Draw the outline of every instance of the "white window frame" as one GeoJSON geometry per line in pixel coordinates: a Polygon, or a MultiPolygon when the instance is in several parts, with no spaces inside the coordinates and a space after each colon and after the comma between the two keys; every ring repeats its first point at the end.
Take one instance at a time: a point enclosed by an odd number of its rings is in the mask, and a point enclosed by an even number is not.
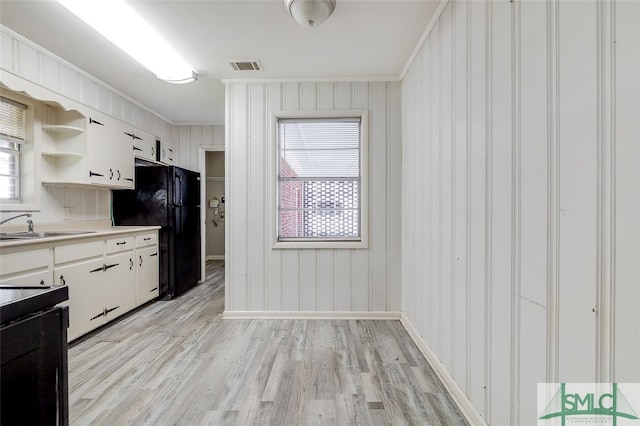
{"type": "Polygon", "coordinates": [[[272,113],[270,122],[269,165],[269,189],[268,197],[269,201],[268,218],[273,249],[363,249],[368,248],[368,242],[369,226],[368,221],[369,199],[368,190],[369,186],[368,153],[368,110],[323,110],[321,111],[280,111],[272,113]],[[343,118],[357,118],[361,119],[360,136],[360,217],[360,241],[339,240],[328,238],[306,239],[302,241],[279,241],[278,170],[278,123],[280,119],[320,119],[343,118]]]}
{"type": "Polygon", "coordinates": [[[0,93],[3,97],[26,106],[25,129],[25,143],[20,146],[20,163],[19,167],[20,173],[20,199],[15,201],[11,200],[0,200],[0,211],[39,211],[40,207],[40,153],[37,148],[36,137],[36,126],[40,127],[40,106],[39,102],[31,98],[0,86],[0,93]]]}
{"type": "Polygon", "coordinates": [[[21,203],[21,163],[20,159],[21,145],[26,144],[26,129],[27,125],[26,121],[27,115],[26,111],[28,107],[27,106],[12,99],[0,95],[0,102],[4,105],[10,105],[11,111],[8,115],[15,116],[14,111],[19,111],[22,119],[19,128],[12,123],[8,127],[15,131],[8,134],[0,134],[0,141],[2,145],[0,149],[3,153],[15,157],[15,174],[8,175],[15,177],[16,181],[14,195],[16,196],[9,198],[0,198],[1,202],[12,203],[21,203]],[[8,143],[8,146],[3,145],[8,143]]]}

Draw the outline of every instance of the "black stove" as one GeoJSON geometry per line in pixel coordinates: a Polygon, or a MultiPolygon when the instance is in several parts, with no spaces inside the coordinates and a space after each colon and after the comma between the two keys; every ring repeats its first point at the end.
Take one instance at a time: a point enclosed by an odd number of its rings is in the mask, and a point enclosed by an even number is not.
{"type": "Polygon", "coordinates": [[[56,306],[68,299],[68,286],[28,288],[1,286],[0,291],[0,373],[0,424],[7,425],[19,424],[38,425],[68,425],[68,370],[67,347],[68,307],[56,306]]]}

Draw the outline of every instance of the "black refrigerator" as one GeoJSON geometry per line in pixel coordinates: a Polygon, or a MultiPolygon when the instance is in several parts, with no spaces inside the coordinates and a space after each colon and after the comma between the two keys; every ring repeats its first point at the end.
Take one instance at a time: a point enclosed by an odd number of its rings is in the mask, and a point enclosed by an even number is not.
{"type": "Polygon", "coordinates": [[[200,173],[173,166],[158,165],[151,163],[147,165],[135,165],[135,190],[113,190],[112,204],[114,225],[161,225],[159,233],[160,269],[159,297],[166,300],[176,297],[198,283],[201,274],[200,173]]]}

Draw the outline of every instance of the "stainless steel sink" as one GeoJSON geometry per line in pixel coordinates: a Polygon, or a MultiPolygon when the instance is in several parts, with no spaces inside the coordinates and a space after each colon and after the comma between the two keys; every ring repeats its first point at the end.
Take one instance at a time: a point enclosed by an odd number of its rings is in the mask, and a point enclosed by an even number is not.
{"type": "Polygon", "coordinates": [[[0,233],[0,241],[9,240],[24,240],[42,238],[75,235],[90,233],[95,233],[95,231],[63,231],[59,232],[26,232],[4,233],[0,233]]]}

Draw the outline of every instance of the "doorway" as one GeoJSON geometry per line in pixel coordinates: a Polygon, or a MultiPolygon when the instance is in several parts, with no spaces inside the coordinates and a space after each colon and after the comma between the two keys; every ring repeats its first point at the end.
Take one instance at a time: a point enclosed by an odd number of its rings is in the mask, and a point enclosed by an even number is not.
{"type": "Polygon", "coordinates": [[[201,203],[202,237],[201,241],[202,263],[202,280],[207,276],[206,268],[213,260],[217,263],[224,262],[225,256],[225,235],[226,211],[225,186],[225,154],[223,146],[201,146],[199,154],[201,179],[201,203]]]}

